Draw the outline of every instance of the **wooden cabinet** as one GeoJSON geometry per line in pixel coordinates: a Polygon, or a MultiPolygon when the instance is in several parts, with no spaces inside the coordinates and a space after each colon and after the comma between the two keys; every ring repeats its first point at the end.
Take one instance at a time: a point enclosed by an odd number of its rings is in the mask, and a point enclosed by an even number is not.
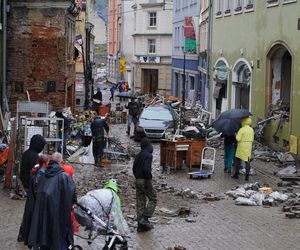
{"type": "Polygon", "coordinates": [[[160,140],[160,164],[163,168],[180,169],[182,168],[185,160],[187,166],[191,169],[195,165],[199,166],[201,162],[201,158],[202,150],[206,144],[206,140],[182,140],[178,141],[164,140],[160,140]]]}

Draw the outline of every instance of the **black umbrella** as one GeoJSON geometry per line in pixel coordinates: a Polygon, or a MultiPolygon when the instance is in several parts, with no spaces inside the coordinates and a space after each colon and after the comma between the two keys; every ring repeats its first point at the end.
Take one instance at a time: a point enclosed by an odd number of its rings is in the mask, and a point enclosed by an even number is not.
{"type": "Polygon", "coordinates": [[[225,135],[234,135],[239,129],[241,125],[240,123],[242,118],[244,118],[252,115],[248,110],[244,109],[232,109],[221,113],[217,119],[213,122],[213,126],[218,132],[222,132],[225,135]]]}
{"type": "Polygon", "coordinates": [[[135,94],[131,92],[122,92],[118,94],[115,96],[119,97],[132,99],[136,99],[137,98],[135,94]]]}
{"type": "Polygon", "coordinates": [[[249,116],[253,116],[252,115],[248,110],[244,109],[232,109],[221,113],[218,118],[219,119],[223,119],[240,118],[244,118],[249,116]]]}
{"type": "Polygon", "coordinates": [[[221,119],[219,118],[212,123],[213,128],[217,131],[222,133],[223,134],[228,136],[233,135],[239,130],[240,126],[240,119],[236,118],[237,119],[233,118],[231,119],[229,118],[221,119]]]}

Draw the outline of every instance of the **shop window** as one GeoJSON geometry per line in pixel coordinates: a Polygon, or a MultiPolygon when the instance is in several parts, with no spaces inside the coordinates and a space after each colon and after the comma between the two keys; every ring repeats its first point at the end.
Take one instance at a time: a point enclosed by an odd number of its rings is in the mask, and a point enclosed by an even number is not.
{"type": "Polygon", "coordinates": [[[15,84],[15,92],[18,93],[23,93],[24,91],[24,85],[23,81],[16,81],[15,84]]]}
{"type": "Polygon", "coordinates": [[[76,105],[78,105],[78,107],[81,103],[81,101],[78,97],[76,100],[76,105]]]}
{"type": "Polygon", "coordinates": [[[48,82],[47,80],[47,84],[46,89],[47,87],[46,91],[49,92],[56,92],[56,81],[54,80],[49,80],[48,82]]]}

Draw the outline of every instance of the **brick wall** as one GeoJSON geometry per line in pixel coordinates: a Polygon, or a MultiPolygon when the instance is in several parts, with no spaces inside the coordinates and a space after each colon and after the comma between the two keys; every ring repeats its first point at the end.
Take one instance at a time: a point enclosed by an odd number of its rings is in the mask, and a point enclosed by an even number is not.
{"type": "Polygon", "coordinates": [[[75,32],[68,32],[70,16],[65,8],[35,8],[17,7],[13,5],[11,8],[8,21],[8,93],[10,109],[13,113],[16,109],[16,100],[27,100],[27,96],[26,91],[28,91],[32,101],[48,101],[52,110],[56,110],[65,107],[65,102],[69,105],[74,106],[73,93],[67,93],[64,86],[69,86],[67,89],[72,91],[75,89],[71,87],[75,80],[75,70],[71,53],[74,50],[68,50],[68,46],[73,46],[71,40],[67,38],[75,32]],[[55,92],[49,92],[49,88],[55,84],[55,92]]]}

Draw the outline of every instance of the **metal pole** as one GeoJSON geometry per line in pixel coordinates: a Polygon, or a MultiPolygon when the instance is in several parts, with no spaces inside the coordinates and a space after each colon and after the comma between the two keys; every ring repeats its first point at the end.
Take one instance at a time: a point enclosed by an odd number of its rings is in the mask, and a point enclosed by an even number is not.
{"type": "MultiPolygon", "coordinates": [[[[207,59],[206,76],[206,86],[210,92],[210,64],[211,48],[211,44],[212,38],[211,40],[212,28],[212,2],[213,1],[209,0],[209,5],[208,28],[207,45],[207,59]]],[[[210,100],[208,103],[208,110],[210,107],[210,100]]],[[[210,94],[209,95],[210,97],[210,94]]]]}
{"type": "Polygon", "coordinates": [[[2,101],[1,106],[2,104],[2,112],[5,113],[8,109],[7,104],[6,84],[7,74],[6,76],[7,62],[7,0],[3,0],[2,5],[2,18],[3,22],[2,27],[3,33],[2,38],[2,58],[3,62],[2,67],[2,101]]]}
{"type": "Polygon", "coordinates": [[[183,68],[183,71],[184,79],[182,87],[182,105],[184,108],[185,104],[185,96],[186,80],[186,53],[184,50],[183,54],[184,52],[183,68]]]}

